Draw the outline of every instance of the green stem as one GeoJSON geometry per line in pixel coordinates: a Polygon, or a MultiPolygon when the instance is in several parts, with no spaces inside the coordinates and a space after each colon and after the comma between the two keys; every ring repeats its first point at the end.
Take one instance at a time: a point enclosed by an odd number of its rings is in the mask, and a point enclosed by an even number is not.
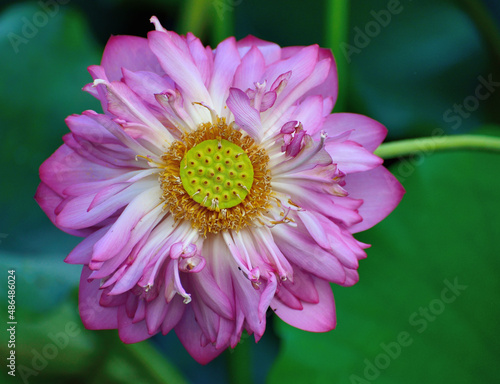
{"type": "MultiPolygon", "coordinates": [[[[236,35],[234,30],[235,8],[237,5],[232,5],[228,2],[219,0],[219,3],[214,3],[213,9],[214,15],[212,18],[213,27],[212,25],[212,43],[214,47],[220,42],[228,37],[236,35]]],[[[238,2],[234,2],[235,4],[239,4],[238,2]]]]}
{"type": "Polygon", "coordinates": [[[198,37],[201,37],[202,35],[208,19],[206,15],[209,11],[209,7],[211,6],[211,2],[206,0],[185,0],[183,3],[182,9],[180,13],[180,18],[179,22],[178,31],[181,34],[186,34],[187,32],[191,32],[198,37]]]}
{"type": "Polygon", "coordinates": [[[500,62],[500,35],[499,30],[494,20],[489,13],[483,2],[476,0],[457,0],[457,2],[467,13],[483,36],[486,42],[490,47],[490,48],[493,53],[496,63],[500,62]]]}
{"type": "Polygon", "coordinates": [[[424,152],[425,153],[430,152],[454,150],[474,150],[500,152],[500,137],[481,135],[456,135],[452,136],[433,137],[403,140],[382,144],[375,152],[376,155],[385,159],[401,157],[424,152]]]}
{"type": "Polygon", "coordinates": [[[246,337],[242,339],[235,349],[232,349],[227,352],[229,378],[231,383],[240,384],[252,384],[253,382],[252,378],[251,359],[251,345],[252,341],[248,335],[249,334],[243,333],[246,337]]]}
{"type": "Polygon", "coordinates": [[[348,65],[340,45],[347,43],[349,23],[349,0],[327,0],[326,23],[326,46],[332,49],[336,62],[339,81],[339,93],[335,108],[336,112],[344,111],[347,98],[348,84],[348,65]]]}

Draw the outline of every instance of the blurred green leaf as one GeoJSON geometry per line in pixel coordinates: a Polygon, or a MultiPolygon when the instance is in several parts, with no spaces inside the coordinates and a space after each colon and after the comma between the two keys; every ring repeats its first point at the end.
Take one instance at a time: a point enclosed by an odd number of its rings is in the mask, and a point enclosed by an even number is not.
{"type": "Polygon", "coordinates": [[[391,170],[403,179],[407,192],[400,206],[385,221],[357,237],[373,245],[368,251],[368,259],[360,262],[360,283],[350,288],[333,287],[336,299],[338,322],[337,329],[326,334],[307,333],[293,328],[279,321],[278,329],[283,341],[283,348],[270,377],[269,383],[297,382],[318,383],[449,383],[496,382],[499,374],[500,336],[497,331],[500,308],[498,271],[500,267],[499,251],[500,179],[496,176],[500,165],[500,156],[491,154],[458,152],[453,154],[439,154],[419,159],[420,165],[407,163],[403,169],[399,163],[391,170]]]}
{"type": "MultiPolygon", "coordinates": [[[[55,309],[59,305],[70,297],[71,292],[78,284],[80,277],[81,266],[64,264],[63,257],[47,254],[41,254],[29,257],[21,254],[10,253],[2,251],[0,261],[0,271],[5,271],[5,279],[7,279],[7,270],[15,270],[16,280],[16,292],[18,304],[18,309],[25,312],[26,316],[30,318],[35,314],[41,315],[55,309]]],[[[0,285],[0,295],[6,296],[7,285],[0,285]]]]}
{"type": "MultiPolygon", "coordinates": [[[[39,181],[38,169],[42,162],[62,144],[62,136],[69,131],[63,120],[69,115],[88,109],[100,109],[99,103],[80,89],[92,79],[86,69],[88,65],[100,63],[100,49],[94,42],[91,34],[81,15],[68,6],[60,5],[48,12],[37,3],[20,3],[7,8],[0,16],[0,58],[0,83],[2,87],[0,94],[0,150],[2,157],[9,165],[2,168],[2,178],[9,181],[2,184],[0,231],[9,234],[1,248],[38,252],[51,245],[45,242],[39,243],[32,241],[45,237],[46,231],[39,228],[49,224],[44,214],[33,199],[39,181]],[[42,231],[44,236],[37,236],[42,231]]],[[[51,226],[49,231],[56,233],[56,244],[69,238],[51,226]]]]}
{"type": "Polygon", "coordinates": [[[129,345],[121,343],[116,336],[109,340],[108,346],[109,354],[98,374],[93,377],[92,383],[125,384],[134,384],[138,383],[151,384],[185,384],[187,383],[179,372],[177,368],[173,365],[153,347],[149,341],[129,345]]]}
{"type": "Polygon", "coordinates": [[[430,135],[435,126],[442,127],[449,133],[466,132],[482,123],[487,117],[493,121],[498,119],[495,109],[499,94],[494,92],[485,100],[481,100],[478,106],[458,125],[443,115],[456,104],[463,104],[466,97],[475,95],[475,89],[480,83],[479,77],[495,73],[494,78],[498,79],[497,67],[489,64],[487,47],[478,30],[467,13],[451,1],[421,0],[417,1],[405,0],[398,1],[376,0],[370,2],[355,0],[352,4],[351,34],[348,43],[352,49],[345,48],[346,54],[336,59],[350,62],[350,110],[367,115],[389,126],[389,136],[393,138],[430,135]],[[390,3],[399,5],[391,8],[390,3]]]}

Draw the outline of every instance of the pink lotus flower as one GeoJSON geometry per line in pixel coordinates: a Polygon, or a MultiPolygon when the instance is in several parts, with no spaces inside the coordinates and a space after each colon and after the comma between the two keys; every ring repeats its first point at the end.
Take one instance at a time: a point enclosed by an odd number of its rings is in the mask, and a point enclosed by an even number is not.
{"type": "Polygon", "coordinates": [[[80,312],[84,325],[90,329],[117,329],[124,343],[134,343],[174,329],[186,349],[200,364],[209,362],[229,346],[235,348],[244,329],[258,341],[264,334],[268,307],[290,325],[312,332],[330,331],[336,324],[333,294],[329,282],[349,287],[358,281],[358,260],[364,258],[366,246],[351,235],[371,227],[389,214],[401,200],[404,190],[372,152],[385,138],[386,128],[367,117],[346,113],[331,114],[337,95],[337,74],[331,51],[316,46],[283,48],[251,36],[239,41],[229,37],[212,50],[190,33],[186,37],[167,31],[152,17],[156,30],[149,33],[147,39],[129,36],[112,37],[105,48],[101,65],[88,67],[94,82],[83,88],[101,101],[105,114],[88,111],[66,118],[71,132],[64,136],[64,143],[41,167],[36,200],[56,226],[68,233],[86,238],[67,256],[66,263],[83,264],[80,286],[80,312]]]}

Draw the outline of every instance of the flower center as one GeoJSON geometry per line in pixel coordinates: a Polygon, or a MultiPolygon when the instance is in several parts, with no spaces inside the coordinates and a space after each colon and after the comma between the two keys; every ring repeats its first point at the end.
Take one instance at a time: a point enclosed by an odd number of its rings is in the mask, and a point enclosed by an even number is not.
{"type": "Polygon", "coordinates": [[[159,179],[163,193],[164,208],[169,210],[176,220],[187,220],[205,236],[209,233],[217,233],[227,230],[237,230],[250,225],[264,225],[263,217],[271,207],[269,202],[272,194],[270,173],[267,168],[269,160],[267,152],[245,133],[226,124],[224,119],[219,118],[217,122],[201,124],[197,130],[184,134],[180,140],[173,142],[169,149],[162,156],[163,163],[159,179]]]}
{"type": "Polygon", "coordinates": [[[184,188],[194,201],[212,210],[230,208],[239,204],[246,198],[253,184],[254,173],[252,164],[248,156],[242,148],[235,144],[224,139],[220,140],[206,140],[190,149],[181,161],[180,168],[180,176],[184,188]]]}

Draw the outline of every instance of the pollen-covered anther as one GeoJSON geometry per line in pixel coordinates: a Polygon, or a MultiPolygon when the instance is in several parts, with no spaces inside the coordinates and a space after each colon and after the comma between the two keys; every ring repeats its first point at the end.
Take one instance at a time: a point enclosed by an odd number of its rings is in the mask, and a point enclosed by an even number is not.
{"type": "Polygon", "coordinates": [[[164,164],[160,178],[165,206],[177,220],[188,220],[204,235],[232,229],[237,230],[259,221],[270,207],[271,179],[268,169],[269,158],[265,150],[256,144],[253,139],[227,123],[219,117],[216,124],[209,123],[201,124],[196,131],[184,135],[181,140],[175,141],[162,157],[164,164]]]}

